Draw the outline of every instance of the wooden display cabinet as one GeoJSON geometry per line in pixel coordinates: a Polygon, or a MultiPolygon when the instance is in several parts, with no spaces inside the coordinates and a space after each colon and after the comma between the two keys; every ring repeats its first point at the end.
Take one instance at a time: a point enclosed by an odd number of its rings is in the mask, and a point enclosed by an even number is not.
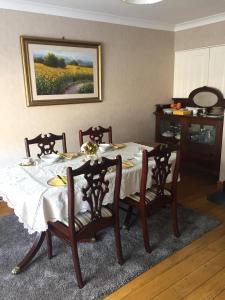
{"type": "MultiPolygon", "coordinates": [[[[180,141],[182,162],[183,165],[190,165],[193,167],[204,170],[219,177],[222,142],[223,128],[223,116],[213,116],[207,113],[203,116],[196,116],[192,115],[186,116],[181,116],[170,114],[165,114],[162,110],[170,105],[158,105],[155,114],[156,118],[155,137],[156,142],[161,143],[176,143],[180,141]]],[[[187,106],[187,102],[193,107],[197,107],[190,99],[173,99],[174,102],[181,102],[183,107],[187,106]]],[[[222,103],[219,100],[220,108],[222,103]]],[[[205,89],[205,87],[200,89],[205,89]]]]}

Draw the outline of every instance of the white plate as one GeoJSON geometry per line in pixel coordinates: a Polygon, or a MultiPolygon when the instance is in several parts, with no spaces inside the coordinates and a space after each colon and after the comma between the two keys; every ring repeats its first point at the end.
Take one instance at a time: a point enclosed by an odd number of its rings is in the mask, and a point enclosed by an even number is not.
{"type": "Polygon", "coordinates": [[[171,132],[167,131],[163,133],[162,132],[162,136],[167,137],[172,137],[175,135],[171,132]]]}
{"type": "Polygon", "coordinates": [[[101,153],[103,153],[110,149],[111,147],[112,149],[112,145],[110,144],[99,144],[99,149],[101,153]]]}
{"type": "Polygon", "coordinates": [[[163,111],[165,114],[172,114],[172,109],[170,108],[164,108],[163,111]]]}
{"type": "Polygon", "coordinates": [[[222,115],[218,116],[220,115],[207,115],[207,117],[212,118],[222,118],[224,116],[222,115]]]}
{"type": "Polygon", "coordinates": [[[43,160],[45,162],[50,164],[55,162],[59,160],[60,156],[60,155],[52,153],[53,154],[49,154],[41,156],[41,160],[43,160]]]}

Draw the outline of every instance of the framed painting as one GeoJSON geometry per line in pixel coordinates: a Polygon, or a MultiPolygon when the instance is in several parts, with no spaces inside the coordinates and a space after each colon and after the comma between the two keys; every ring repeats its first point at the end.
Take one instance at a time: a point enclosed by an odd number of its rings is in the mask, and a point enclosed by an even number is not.
{"type": "Polygon", "coordinates": [[[53,39],[37,37],[21,36],[21,45],[23,65],[27,104],[29,106],[51,105],[81,103],[102,101],[101,68],[101,43],[84,42],[61,39],[53,39]]]}

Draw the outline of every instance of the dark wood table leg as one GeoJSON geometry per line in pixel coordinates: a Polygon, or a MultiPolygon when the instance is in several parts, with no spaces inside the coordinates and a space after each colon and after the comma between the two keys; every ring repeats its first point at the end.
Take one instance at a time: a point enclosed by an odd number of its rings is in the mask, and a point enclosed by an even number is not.
{"type": "Polygon", "coordinates": [[[31,248],[23,259],[17,266],[13,268],[12,273],[14,275],[18,274],[25,269],[34,257],[39,250],[45,239],[46,233],[47,232],[40,232],[42,233],[37,233],[37,235],[33,244],[31,248]]]}

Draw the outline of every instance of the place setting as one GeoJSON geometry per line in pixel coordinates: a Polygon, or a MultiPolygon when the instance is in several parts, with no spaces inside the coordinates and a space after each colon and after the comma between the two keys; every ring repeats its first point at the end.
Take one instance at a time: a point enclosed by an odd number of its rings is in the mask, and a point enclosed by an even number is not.
{"type": "Polygon", "coordinates": [[[41,156],[40,160],[42,163],[42,160],[45,164],[50,165],[57,162],[63,162],[68,160],[72,160],[80,156],[80,153],[74,152],[67,152],[65,153],[62,152],[58,153],[54,153],[48,154],[41,156]]]}
{"type": "Polygon", "coordinates": [[[22,158],[19,164],[19,166],[36,166],[42,163],[43,163],[46,165],[50,165],[60,161],[63,162],[61,161],[71,160],[81,155],[80,153],[74,152],[61,153],[63,152],[59,153],[52,153],[43,155],[39,158],[38,159],[34,159],[31,157],[26,157],[22,158]]]}
{"type": "MultiPolygon", "coordinates": [[[[104,143],[97,145],[94,143],[89,141],[89,142],[83,144],[79,152],[55,153],[44,155],[39,159],[39,165],[46,166],[51,168],[51,165],[53,165],[61,163],[65,163],[69,161],[73,160],[78,157],[83,159],[78,161],[80,166],[82,162],[86,162],[88,160],[92,160],[97,159],[101,160],[102,155],[106,154],[108,152],[125,148],[127,146],[124,144],[110,144],[104,143]]],[[[67,163],[62,169],[61,171],[51,171],[55,175],[46,181],[48,185],[54,187],[62,187],[67,185],[67,180],[66,171],[67,167],[72,165],[67,163]]],[[[135,165],[130,161],[122,161],[122,168],[125,169],[133,167],[135,165]]],[[[29,161],[29,165],[33,165],[38,162],[32,160],[32,158],[28,158],[28,159],[24,161],[29,161]]],[[[107,170],[111,173],[114,172],[114,168],[110,168],[107,170]]],[[[55,167],[59,170],[60,168],[55,167]]],[[[78,163],[77,166],[78,168],[78,163]]]]}

